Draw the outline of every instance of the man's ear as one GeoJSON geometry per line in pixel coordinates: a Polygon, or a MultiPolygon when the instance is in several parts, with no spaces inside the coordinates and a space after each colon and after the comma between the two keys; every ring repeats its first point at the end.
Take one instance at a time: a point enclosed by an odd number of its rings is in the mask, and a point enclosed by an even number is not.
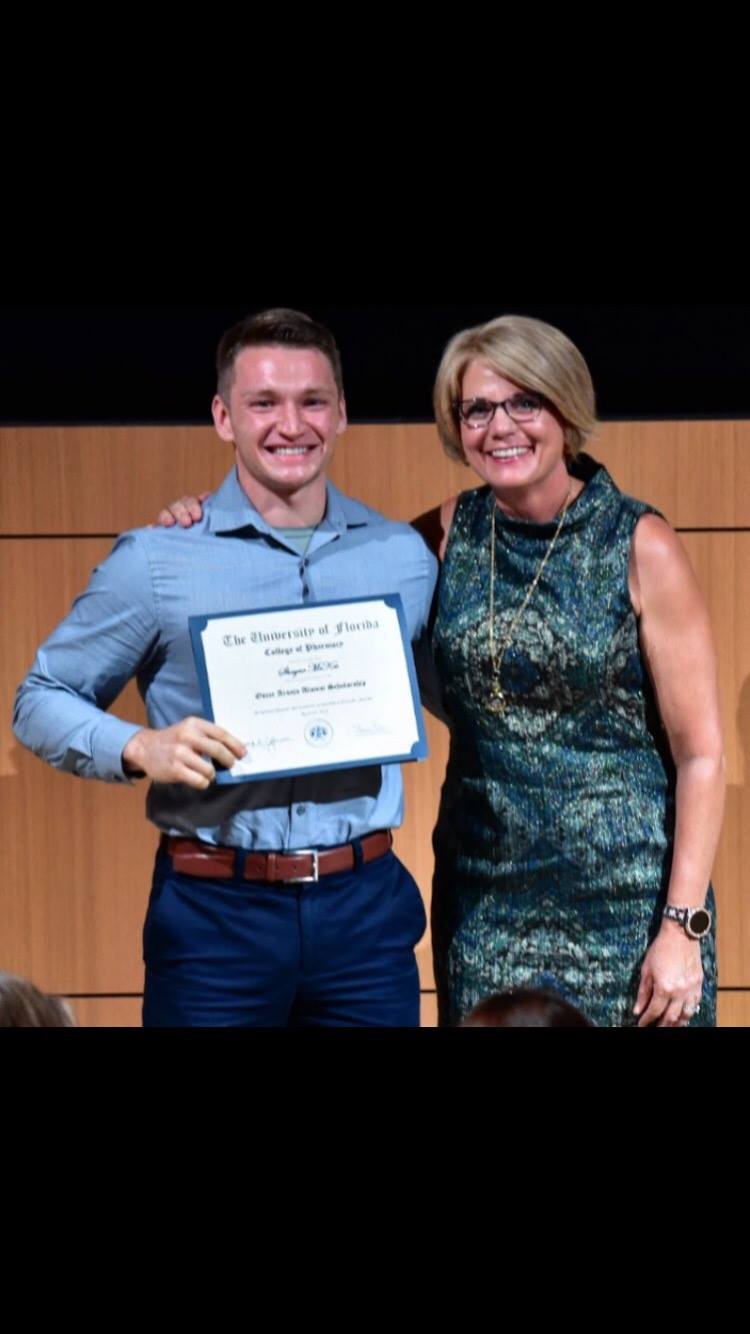
{"type": "Polygon", "coordinates": [[[222,397],[217,392],[212,402],[212,412],[215,428],[221,439],[230,443],[234,443],[234,438],[233,429],[228,409],[222,397]]]}

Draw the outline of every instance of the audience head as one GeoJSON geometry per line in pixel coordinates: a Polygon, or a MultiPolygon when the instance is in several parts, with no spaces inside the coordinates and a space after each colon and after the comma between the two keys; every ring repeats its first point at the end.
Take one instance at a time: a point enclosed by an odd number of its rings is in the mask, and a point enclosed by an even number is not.
{"type": "Polygon", "coordinates": [[[46,995],[30,982],[6,972],[0,972],[0,1028],[39,1027],[74,1027],[75,1023],[71,1013],[64,1001],[56,997],[46,995]]]}
{"type": "Polygon", "coordinates": [[[511,992],[499,993],[482,999],[461,1022],[460,1027],[536,1027],[547,1028],[570,1027],[591,1027],[589,1020],[574,1006],[552,991],[528,989],[519,989],[511,992]]]}

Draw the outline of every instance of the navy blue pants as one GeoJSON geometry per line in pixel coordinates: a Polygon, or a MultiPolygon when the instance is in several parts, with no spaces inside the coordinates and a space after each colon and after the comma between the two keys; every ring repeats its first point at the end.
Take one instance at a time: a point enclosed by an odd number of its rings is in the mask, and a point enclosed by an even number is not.
{"type": "Polygon", "coordinates": [[[427,926],[424,908],[414,879],[392,852],[350,871],[325,875],[316,883],[271,885],[242,879],[214,880],[173,872],[170,856],[159,850],[144,931],[145,988],[143,1026],[419,1026],[419,984],[414,948],[427,926]]]}

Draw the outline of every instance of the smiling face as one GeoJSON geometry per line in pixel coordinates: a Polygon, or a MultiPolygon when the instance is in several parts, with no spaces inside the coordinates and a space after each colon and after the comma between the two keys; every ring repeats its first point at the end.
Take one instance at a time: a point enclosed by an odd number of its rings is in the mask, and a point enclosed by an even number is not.
{"type": "MultiPolygon", "coordinates": [[[[569,484],[564,454],[564,434],[562,421],[552,408],[544,405],[536,418],[521,422],[512,421],[501,407],[497,409],[489,425],[479,428],[461,423],[461,440],[467,462],[483,481],[489,485],[501,501],[506,497],[512,506],[514,499],[533,497],[538,502],[559,502],[569,484]]],[[[480,399],[502,402],[522,392],[523,386],[500,375],[484,362],[471,361],[463,376],[460,395],[463,400],[480,399]]]]}
{"type": "Polygon", "coordinates": [[[314,510],[325,504],[325,470],[332,456],[337,436],[346,428],[345,401],[339,396],[330,362],[321,350],[274,345],[246,347],[236,357],[228,400],[216,394],[212,408],[216,429],[221,438],[234,444],[239,482],[252,502],[263,514],[274,499],[287,501],[302,494],[307,507],[314,510]]]}

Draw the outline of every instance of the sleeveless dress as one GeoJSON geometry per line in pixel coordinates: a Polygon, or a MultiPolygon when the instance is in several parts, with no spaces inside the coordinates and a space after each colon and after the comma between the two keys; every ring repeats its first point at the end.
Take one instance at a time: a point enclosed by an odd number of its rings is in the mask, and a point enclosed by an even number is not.
{"type": "MultiPolygon", "coordinates": [[[[628,592],[629,555],[635,524],[651,507],[620,493],[603,467],[581,455],[570,469],[588,483],[569,509],[549,559],[503,657],[499,678],[508,706],[500,715],[488,711],[486,700],[493,677],[488,636],[492,494],[488,486],[463,495],[458,501],[441,576],[433,643],[451,734],[450,754],[434,838],[436,866],[433,890],[432,925],[440,1024],[454,1024],[486,995],[518,987],[550,988],[580,1008],[596,1026],[631,1026],[644,953],[659,928],[668,885],[674,824],[675,771],[639,647],[638,629],[628,592]]],[[[507,518],[497,509],[495,567],[495,651],[496,657],[558,526],[507,518]]],[[[701,945],[704,974],[703,1000],[690,1026],[714,1026],[716,989],[715,930],[701,945]]],[[[706,907],[715,912],[710,885],[706,907]]]]}

